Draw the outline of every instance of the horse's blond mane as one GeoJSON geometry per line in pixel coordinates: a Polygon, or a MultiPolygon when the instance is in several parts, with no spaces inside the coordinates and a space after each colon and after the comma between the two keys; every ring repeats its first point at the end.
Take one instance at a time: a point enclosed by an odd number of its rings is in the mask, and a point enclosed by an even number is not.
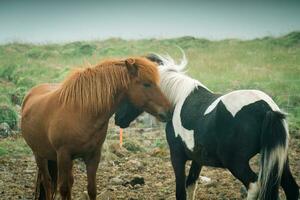
{"type": "MultiPolygon", "coordinates": [[[[96,113],[96,112],[108,110],[111,106],[119,89],[127,89],[128,85],[130,82],[130,76],[126,67],[125,60],[121,60],[109,59],[111,60],[106,60],[94,66],[89,65],[88,67],[75,69],[71,73],[63,82],[60,88],[58,89],[60,102],[65,106],[77,107],[80,111],[87,111],[96,113]]],[[[152,80],[152,81],[157,83],[159,75],[155,65],[142,58],[134,58],[138,67],[138,76],[142,79],[152,80]]]]}

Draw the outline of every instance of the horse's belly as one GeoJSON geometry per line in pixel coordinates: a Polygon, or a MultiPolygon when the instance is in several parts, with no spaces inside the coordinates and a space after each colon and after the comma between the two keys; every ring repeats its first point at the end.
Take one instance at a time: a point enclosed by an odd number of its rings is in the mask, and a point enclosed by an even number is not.
{"type": "Polygon", "coordinates": [[[46,159],[51,160],[56,160],[56,153],[55,151],[49,143],[44,140],[40,138],[34,137],[26,137],[24,134],[23,136],[26,142],[32,150],[34,154],[46,159]]]}

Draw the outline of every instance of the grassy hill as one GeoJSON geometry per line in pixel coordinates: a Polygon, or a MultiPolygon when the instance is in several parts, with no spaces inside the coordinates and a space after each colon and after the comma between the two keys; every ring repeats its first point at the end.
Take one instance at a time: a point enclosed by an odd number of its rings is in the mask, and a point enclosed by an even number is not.
{"type": "Polygon", "coordinates": [[[178,60],[181,56],[180,51],[174,46],[178,45],[183,48],[189,61],[189,69],[188,74],[199,80],[214,92],[224,92],[236,89],[260,89],[271,95],[283,110],[289,113],[289,123],[293,132],[300,129],[300,32],[294,32],[282,37],[276,38],[268,37],[245,41],[232,39],[219,41],[212,41],[190,37],[184,37],[172,39],[166,39],[124,40],[115,38],[103,41],[85,41],[62,44],[42,44],[38,45],[32,44],[11,43],[0,46],[0,122],[7,121],[11,127],[16,127],[16,119],[20,104],[25,93],[34,85],[46,82],[59,82],[65,77],[71,68],[81,66],[88,62],[96,63],[103,58],[112,57],[123,57],[131,55],[144,55],[150,52],[167,53],[178,60]]]}

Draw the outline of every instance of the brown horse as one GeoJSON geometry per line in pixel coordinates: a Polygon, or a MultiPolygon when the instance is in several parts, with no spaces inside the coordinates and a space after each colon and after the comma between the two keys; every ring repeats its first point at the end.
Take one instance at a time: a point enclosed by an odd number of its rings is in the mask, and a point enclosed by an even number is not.
{"type": "Polygon", "coordinates": [[[155,64],[141,57],[137,57],[124,60],[107,60],[95,66],[85,68],[76,70],[68,76],[62,84],[43,84],[32,88],[25,98],[22,107],[22,118],[21,127],[23,136],[27,143],[31,148],[34,154],[39,171],[38,181],[42,184],[41,191],[37,198],[49,199],[54,198],[56,190],[56,184],[57,182],[62,199],[71,199],[71,190],[73,182],[72,167],[72,160],[76,158],[83,158],[86,166],[88,181],[87,191],[90,199],[96,199],[96,173],[101,153],[101,148],[107,133],[108,123],[110,118],[116,110],[118,106],[123,100],[128,99],[136,106],[146,111],[155,116],[162,121],[167,121],[171,116],[170,111],[170,104],[158,87],[159,75],[155,64]]]}

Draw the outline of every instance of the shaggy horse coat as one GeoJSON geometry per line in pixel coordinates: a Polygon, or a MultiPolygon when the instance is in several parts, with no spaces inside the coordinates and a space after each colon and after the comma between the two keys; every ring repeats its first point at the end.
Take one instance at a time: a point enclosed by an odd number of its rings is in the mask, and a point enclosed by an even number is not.
{"type": "Polygon", "coordinates": [[[36,191],[36,198],[48,200],[54,198],[57,182],[62,199],[71,199],[71,189],[73,182],[72,167],[73,163],[72,160],[76,158],[83,158],[86,165],[88,181],[88,194],[90,199],[96,199],[96,173],[101,153],[101,148],[106,136],[109,119],[113,114],[120,103],[126,99],[134,104],[135,106],[152,114],[162,121],[166,121],[169,117],[170,104],[158,87],[159,75],[156,64],[144,58],[137,57],[124,60],[107,60],[95,66],[85,68],[81,69],[77,69],[66,78],[62,84],[43,84],[32,88],[25,98],[22,107],[22,115],[21,126],[22,134],[27,143],[33,151],[39,171],[37,186],[41,183],[42,187],[36,191]]]}
{"type": "MultiPolygon", "coordinates": [[[[226,168],[248,188],[247,199],[274,200],[278,199],[278,189],[280,184],[283,188],[288,200],[297,200],[299,196],[299,188],[294,179],[289,168],[287,155],[289,135],[285,116],[271,98],[266,94],[257,90],[238,90],[222,95],[214,93],[198,81],[187,76],[181,72],[185,67],[187,63],[185,56],[180,65],[176,65],[172,58],[155,55],[149,55],[149,59],[159,64],[159,70],[161,77],[161,89],[174,106],[174,111],[172,121],[166,124],[166,135],[170,150],[172,165],[174,169],[176,181],[176,200],[194,199],[195,195],[196,185],[202,166],[209,166],[226,168]],[[249,161],[256,153],[261,153],[261,163],[259,175],[255,174],[249,166],[249,161]],[[193,160],[187,179],[185,173],[185,165],[188,160],[193,160]]],[[[127,127],[142,111],[135,108],[132,104],[124,102],[119,108],[115,115],[116,124],[122,127],[127,127]]]]}

